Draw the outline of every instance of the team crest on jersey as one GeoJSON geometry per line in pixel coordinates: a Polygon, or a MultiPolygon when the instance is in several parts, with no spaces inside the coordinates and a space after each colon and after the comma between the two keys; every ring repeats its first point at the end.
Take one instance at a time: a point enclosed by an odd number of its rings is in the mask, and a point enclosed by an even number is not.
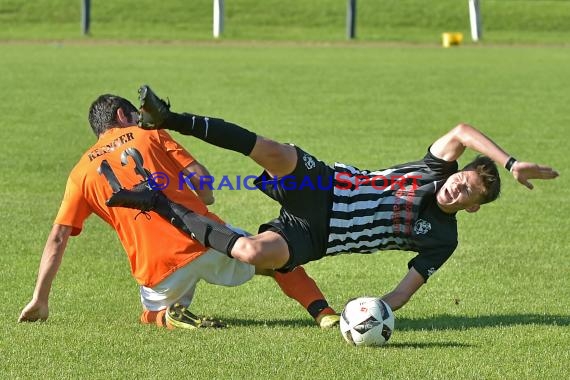
{"type": "Polygon", "coordinates": [[[419,219],[415,222],[414,227],[414,232],[417,234],[424,234],[428,233],[431,229],[431,224],[423,219],[419,219]]]}
{"type": "Polygon", "coordinates": [[[307,169],[309,170],[313,169],[316,165],[316,164],[313,157],[308,154],[306,154],[303,156],[303,160],[307,169]]]}

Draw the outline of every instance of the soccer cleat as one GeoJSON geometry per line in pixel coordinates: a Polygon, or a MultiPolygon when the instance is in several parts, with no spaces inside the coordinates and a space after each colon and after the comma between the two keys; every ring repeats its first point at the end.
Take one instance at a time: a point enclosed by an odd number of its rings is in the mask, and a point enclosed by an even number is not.
{"type": "Polygon", "coordinates": [[[219,320],[214,318],[204,317],[199,317],[189,311],[187,307],[178,303],[169,306],[166,313],[166,320],[168,324],[177,328],[189,329],[206,328],[222,328],[226,327],[226,324],[219,320]]]}
{"type": "Polygon", "coordinates": [[[153,190],[146,180],[129,190],[122,188],[118,191],[113,193],[111,197],[106,201],[106,205],[110,207],[122,207],[139,210],[143,213],[153,211],[188,235],[192,237],[192,233],[176,212],[182,209],[186,212],[192,212],[182,206],[169,201],[162,191],[158,190],[153,190]]]}
{"type": "Polygon", "coordinates": [[[146,181],[144,181],[134,187],[130,190],[122,188],[118,191],[113,193],[111,197],[106,201],[106,205],[110,207],[122,207],[136,209],[145,212],[155,210],[160,197],[167,199],[162,192],[150,189],[146,181]]]}
{"type": "Polygon", "coordinates": [[[139,89],[139,96],[140,104],[138,125],[142,128],[147,129],[159,129],[166,120],[171,115],[170,108],[170,101],[167,102],[159,98],[151,89],[148,85],[142,85],[139,89]]]}
{"type": "Polygon", "coordinates": [[[336,314],[330,314],[322,316],[318,322],[320,328],[325,329],[333,328],[339,325],[340,323],[340,316],[336,314]]]}

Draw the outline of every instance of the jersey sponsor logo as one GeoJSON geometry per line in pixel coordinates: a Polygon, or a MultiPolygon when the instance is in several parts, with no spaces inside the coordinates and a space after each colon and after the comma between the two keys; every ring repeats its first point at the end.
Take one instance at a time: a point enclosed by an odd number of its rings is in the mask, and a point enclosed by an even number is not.
{"type": "Polygon", "coordinates": [[[394,234],[398,235],[402,233],[407,236],[411,235],[411,227],[413,215],[413,204],[415,192],[414,186],[410,190],[400,189],[396,190],[393,207],[392,222],[394,229],[394,234]],[[402,219],[404,219],[404,223],[402,227],[401,223],[402,219]],[[402,210],[404,215],[402,218],[402,210]]]}
{"type": "Polygon", "coordinates": [[[306,154],[303,156],[303,160],[305,165],[308,170],[315,168],[316,164],[313,157],[308,154],[306,154]]]}
{"type": "Polygon", "coordinates": [[[415,222],[414,227],[414,232],[419,235],[422,234],[427,234],[431,229],[431,224],[423,219],[419,219],[415,222]]]}

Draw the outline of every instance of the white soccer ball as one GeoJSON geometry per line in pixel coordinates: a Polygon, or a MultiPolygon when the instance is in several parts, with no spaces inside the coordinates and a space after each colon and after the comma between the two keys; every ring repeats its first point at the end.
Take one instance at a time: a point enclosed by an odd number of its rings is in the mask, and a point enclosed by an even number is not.
{"type": "Polygon", "coordinates": [[[340,324],[341,334],[348,343],[358,346],[380,346],[385,344],[391,336],[394,329],[395,321],[395,317],[389,305],[379,298],[367,297],[361,297],[351,300],[347,303],[341,315],[340,324]]]}

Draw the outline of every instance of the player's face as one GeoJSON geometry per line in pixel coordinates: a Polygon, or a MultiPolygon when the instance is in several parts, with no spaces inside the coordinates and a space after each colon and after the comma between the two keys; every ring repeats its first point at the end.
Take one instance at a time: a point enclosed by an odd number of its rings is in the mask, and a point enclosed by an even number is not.
{"type": "Polygon", "coordinates": [[[483,182],[476,172],[468,170],[469,171],[461,171],[450,176],[436,195],[436,199],[441,209],[446,212],[455,212],[460,210],[475,211],[479,208],[479,202],[484,190],[483,182]]]}

